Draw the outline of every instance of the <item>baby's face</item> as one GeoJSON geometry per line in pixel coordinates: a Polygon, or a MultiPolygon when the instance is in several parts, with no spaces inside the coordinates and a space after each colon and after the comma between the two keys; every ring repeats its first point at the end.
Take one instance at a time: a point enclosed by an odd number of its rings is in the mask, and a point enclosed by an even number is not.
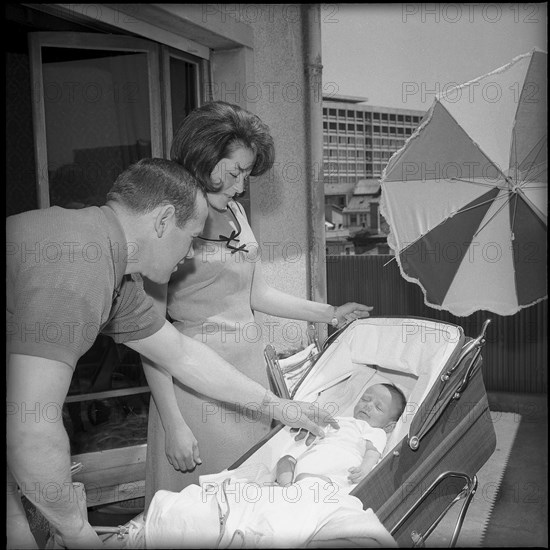
{"type": "Polygon", "coordinates": [[[368,387],[355,407],[353,416],[357,419],[360,419],[368,422],[370,426],[380,428],[386,428],[394,421],[396,413],[395,407],[392,396],[388,388],[380,384],[368,387]]]}

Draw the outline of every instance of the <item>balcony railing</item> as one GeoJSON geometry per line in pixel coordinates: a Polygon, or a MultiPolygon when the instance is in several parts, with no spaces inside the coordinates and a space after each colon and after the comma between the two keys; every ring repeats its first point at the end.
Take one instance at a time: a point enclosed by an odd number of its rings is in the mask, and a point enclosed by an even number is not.
{"type": "Polygon", "coordinates": [[[440,311],[425,305],[422,292],[418,285],[403,280],[395,260],[384,266],[392,257],[388,255],[368,255],[363,256],[327,256],[327,297],[329,304],[338,305],[352,301],[374,306],[373,314],[380,316],[406,316],[425,317],[462,326],[467,336],[476,337],[485,319],[491,318],[483,354],[483,378],[488,391],[530,393],[547,393],[547,299],[512,316],[500,316],[483,310],[467,317],[457,317],[445,311],[440,311]]]}

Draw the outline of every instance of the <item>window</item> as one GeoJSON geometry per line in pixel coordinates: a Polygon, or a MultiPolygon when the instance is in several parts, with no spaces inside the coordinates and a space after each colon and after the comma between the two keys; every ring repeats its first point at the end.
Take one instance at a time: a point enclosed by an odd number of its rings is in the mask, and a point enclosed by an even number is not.
{"type": "Polygon", "coordinates": [[[338,109],[338,116],[341,117],[345,117],[345,110],[341,109],[338,109]]]}
{"type": "Polygon", "coordinates": [[[336,116],[336,109],[329,109],[328,112],[329,116],[336,116]]]}
{"type": "Polygon", "coordinates": [[[382,113],[381,118],[383,121],[387,121],[388,119],[388,114],[386,113],[382,113]]]}
{"type": "Polygon", "coordinates": [[[123,36],[94,33],[47,33],[35,32],[29,34],[31,42],[30,61],[34,80],[39,83],[36,98],[32,103],[38,166],[47,167],[36,171],[40,192],[38,197],[39,207],[54,205],[76,208],[104,204],[107,192],[118,175],[131,164],[144,157],[162,157],[170,147],[174,128],[178,126],[190,110],[199,105],[199,60],[182,53],[146,40],[123,36]],[[69,88],[59,83],[88,83],[69,88]],[[161,72],[164,86],[161,90],[161,72]]]}
{"type": "Polygon", "coordinates": [[[347,130],[346,129],[346,124],[344,123],[338,123],[338,130],[343,131],[347,130]]]}
{"type": "Polygon", "coordinates": [[[334,122],[329,122],[329,129],[332,130],[336,130],[337,128],[337,124],[334,122]]]}

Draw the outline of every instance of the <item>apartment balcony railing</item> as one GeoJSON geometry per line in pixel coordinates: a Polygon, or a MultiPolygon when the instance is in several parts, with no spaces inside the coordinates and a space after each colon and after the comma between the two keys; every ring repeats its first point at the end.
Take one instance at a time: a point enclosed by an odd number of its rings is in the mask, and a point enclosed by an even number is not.
{"type": "Polygon", "coordinates": [[[337,305],[352,301],[374,306],[373,315],[384,316],[405,316],[424,317],[460,325],[467,336],[476,337],[479,333],[483,322],[488,318],[493,319],[488,328],[486,344],[483,353],[483,378],[488,391],[528,393],[547,393],[547,299],[512,316],[500,316],[483,310],[467,317],[457,317],[445,311],[441,311],[425,305],[422,291],[418,286],[403,279],[395,260],[387,263],[394,256],[386,255],[366,255],[362,256],[327,256],[327,298],[329,303],[337,305]]]}

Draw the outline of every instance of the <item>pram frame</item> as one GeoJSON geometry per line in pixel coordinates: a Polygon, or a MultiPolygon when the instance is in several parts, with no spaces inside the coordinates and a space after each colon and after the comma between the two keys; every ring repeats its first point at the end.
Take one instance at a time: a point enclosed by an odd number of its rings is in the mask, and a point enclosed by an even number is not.
{"type": "MultiPolygon", "coordinates": [[[[416,547],[422,546],[451,508],[460,501],[464,500],[454,527],[449,546],[455,547],[469,506],[478,486],[476,472],[492,453],[496,445],[494,429],[488,435],[469,471],[464,471],[456,466],[464,462],[465,452],[475,440],[471,434],[466,434],[467,440],[457,447],[462,451],[447,470],[440,472],[432,479],[420,476],[422,481],[427,479],[429,484],[425,491],[419,485],[405,497],[395,494],[388,494],[384,483],[372,471],[350,494],[359,497],[365,509],[371,507],[382,523],[400,545],[416,547]],[[460,480],[463,484],[449,497],[438,498],[438,491],[446,482],[460,480]],[[372,493],[376,496],[369,501],[362,499],[364,493],[372,493]],[[435,495],[437,513],[431,513],[434,506],[430,499],[435,495]],[[444,505],[437,508],[441,500],[445,500],[444,505]]],[[[422,405],[413,419],[409,431],[409,435],[385,455],[374,470],[378,471],[385,464],[396,478],[400,475],[404,483],[408,483],[412,478],[406,468],[395,467],[395,461],[414,462],[423,461],[423,454],[433,451],[435,429],[438,420],[446,409],[456,403],[469,392],[477,389],[477,402],[473,415],[478,420],[488,407],[481,375],[481,351],[484,341],[488,320],[477,339],[466,341],[454,358],[456,364],[441,375],[437,384],[445,388],[444,393],[434,385],[423,403],[429,411],[433,394],[443,394],[443,404],[436,408],[435,414],[430,414],[426,423],[422,418],[422,405]],[[459,381],[452,386],[447,383],[455,378],[459,381]]],[[[277,423],[271,431],[227,469],[237,469],[286,426],[277,423]]],[[[318,361],[340,334],[349,329],[351,324],[331,335],[321,347],[321,351],[317,354],[292,392],[292,398],[318,361]]],[[[128,526],[115,527],[93,527],[96,531],[123,541],[128,535],[128,526]]],[[[265,355],[268,368],[275,368],[277,357],[274,351],[265,355]]],[[[405,319],[434,321],[410,316],[405,319]]],[[[445,441],[453,438],[451,433],[445,435],[445,441]]]]}
{"type": "MultiPolygon", "coordinates": [[[[406,510],[397,505],[393,511],[390,506],[375,502],[371,506],[385,526],[401,545],[408,546],[411,542],[413,547],[422,546],[451,508],[460,500],[464,500],[455,524],[449,547],[455,546],[464,522],[465,517],[478,485],[476,473],[460,471],[454,468],[440,473],[406,510]],[[433,521],[419,520],[423,528],[415,528],[410,531],[410,540],[403,533],[409,521],[416,516],[423,517],[421,507],[444,482],[461,478],[465,483],[444,507],[442,511],[433,521]],[[396,517],[397,510],[401,510],[401,518],[396,517]]],[[[421,407],[430,411],[427,422],[419,409],[410,427],[408,438],[382,459],[386,464],[399,457],[403,452],[415,454],[424,438],[428,436],[450,403],[457,402],[466,391],[470,391],[475,385],[470,383],[475,379],[485,394],[481,373],[481,352],[484,345],[487,327],[491,321],[487,319],[483,324],[480,334],[474,339],[467,339],[461,348],[453,366],[441,373],[437,389],[435,383],[421,407]],[[445,387],[454,376],[461,374],[459,383],[445,387]],[[443,395],[441,401],[433,399],[435,394],[443,395]],[[429,409],[438,404],[433,414],[429,409]]],[[[293,398],[301,385],[322,355],[353,322],[327,337],[319,353],[304,360],[311,362],[301,379],[290,393],[283,387],[281,396],[293,398]]],[[[284,379],[275,350],[269,345],[264,353],[275,389],[281,389],[280,381],[284,379]]],[[[479,465],[472,468],[476,471],[486,461],[496,446],[494,428],[485,443],[485,458],[478,459],[479,465]]],[[[479,418],[488,408],[486,395],[480,396],[481,404],[474,413],[479,418]]],[[[350,493],[360,498],[362,482],[350,493]]],[[[421,321],[433,321],[429,319],[409,316],[405,319],[413,319],[421,321]]],[[[239,460],[232,468],[241,464],[244,460],[239,460]]],[[[373,477],[369,474],[365,480],[373,477]]]]}

